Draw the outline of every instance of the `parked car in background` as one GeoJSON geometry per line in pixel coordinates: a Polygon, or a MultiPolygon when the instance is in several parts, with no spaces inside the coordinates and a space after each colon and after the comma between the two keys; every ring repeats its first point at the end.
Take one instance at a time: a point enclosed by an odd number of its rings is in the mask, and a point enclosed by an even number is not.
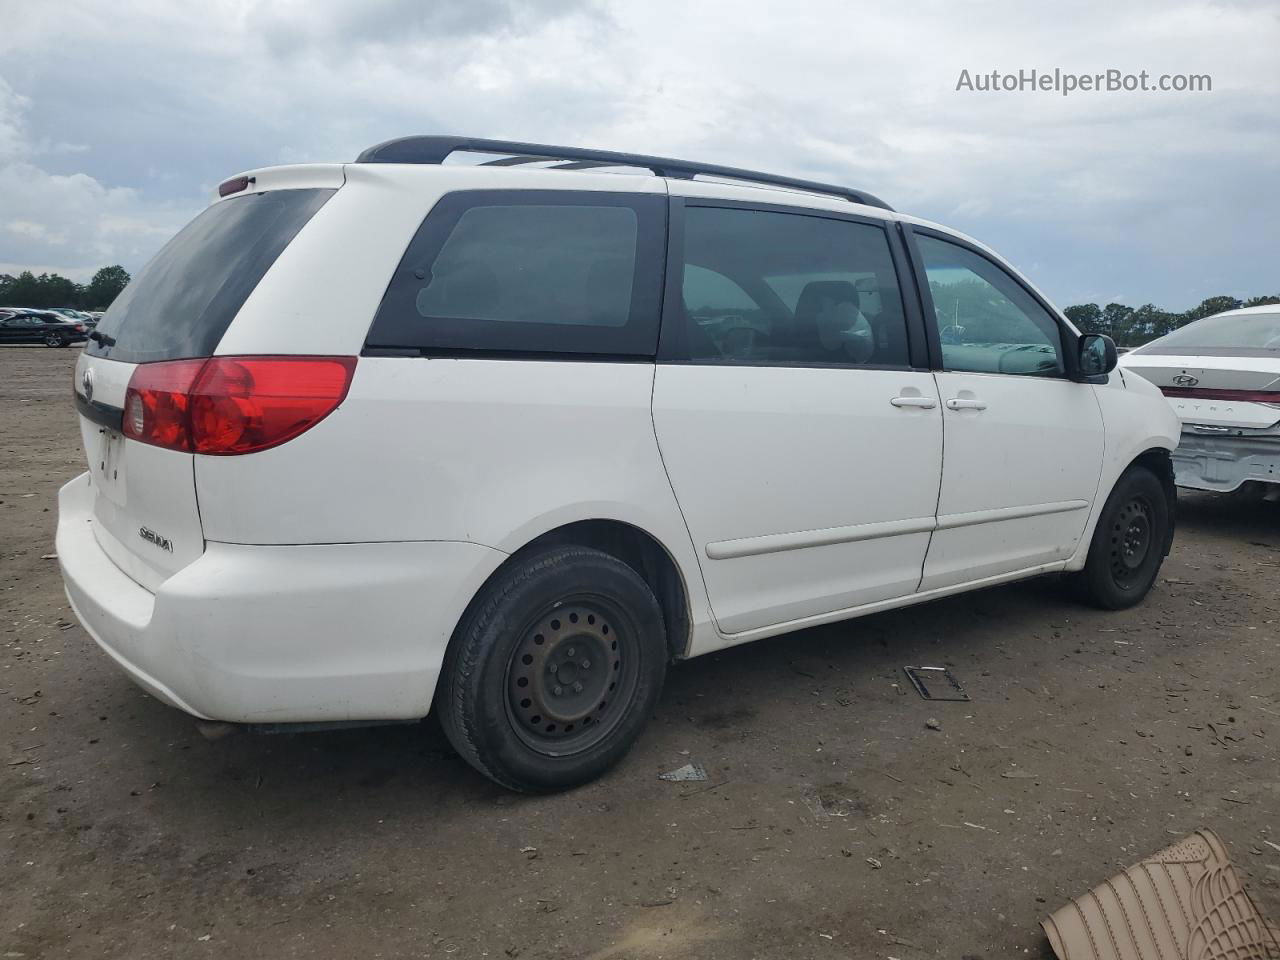
{"type": "Polygon", "coordinates": [[[1179,487],[1220,492],[1234,492],[1250,497],[1280,494],[1280,304],[1232,310],[1195,321],[1125,355],[1119,362],[1123,370],[1141,375],[1162,389],[1181,421],[1181,440],[1172,457],[1179,487]]]}
{"type": "Polygon", "coordinates": [[[94,316],[86,312],[70,308],[51,308],[52,312],[55,312],[75,321],[82,322],[91,329],[96,326],[97,320],[94,316]]]}
{"type": "Polygon", "coordinates": [[[77,365],[74,386],[89,470],[60,491],[57,553],[72,606],[90,634],[136,682],[166,703],[207,719],[254,724],[382,722],[421,718],[434,706],[455,749],[482,773],[515,790],[556,790],[594,779],[626,753],[655,707],[669,662],[796,630],[1041,574],[1070,572],[1090,602],[1114,610],[1142,601],[1171,546],[1176,417],[1150,383],[1114,374],[1115,347],[1106,336],[1083,335],[1006,261],[974,239],[894,210],[861,190],[682,161],[531,144],[418,136],[369,148],[355,163],[257,169],[222,183],[218,199],[166,245],[114,302],[77,365]],[[444,164],[467,150],[502,157],[496,164],[444,164]],[[942,339],[939,316],[964,332],[942,339]]]}
{"type": "Polygon", "coordinates": [[[52,311],[23,310],[14,312],[0,320],[0,343],[18,344],[25,343],[42,343],[51,347],[64,347],[72,343],[83,342],[87,339],[89,328],[87,324],[52,311]]]}

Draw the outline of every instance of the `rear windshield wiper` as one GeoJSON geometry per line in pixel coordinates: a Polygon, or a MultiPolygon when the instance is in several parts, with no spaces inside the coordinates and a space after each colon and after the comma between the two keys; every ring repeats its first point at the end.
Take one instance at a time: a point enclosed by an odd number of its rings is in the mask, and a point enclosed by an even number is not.
{"type": "Polygon", "coordinates": [[[110,347],[116,345],[116,338],[96,330],[88,334],[88,339],[95,341],[105,347],[110,347]]]}

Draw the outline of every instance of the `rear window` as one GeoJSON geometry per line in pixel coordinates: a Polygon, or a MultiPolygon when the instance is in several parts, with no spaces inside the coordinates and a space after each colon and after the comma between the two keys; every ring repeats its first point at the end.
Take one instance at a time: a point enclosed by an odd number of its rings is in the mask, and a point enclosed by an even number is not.
{"type": "Polygon", "coordinates": [[[1150,354],[1183,355],[1213,354],[1225,356],[1242,355],[1273,355],[1280,351],[1280,311],[1263,313],[1218,315],[1195,321],[1133,352],[1150,354]]]}
{"type": "Polygon", "coordinates": [[[656,347],[666,207],[662,196],[570,191],[464,191],[444,196],[424,221],[391,280],[368,337],[367,347],[454,353],[476,352],[652,356],[656,347]]]}
{"type": "Polygon", "coordinates": [[[211,355],[239,309],[286,246],[335,191],[331,189],[297,189],[248,194],[212,204],[167,243],[111,305],[96,330],[111,341],[91,341],[87,352],[112,359],[137,363],[211,355]]]}

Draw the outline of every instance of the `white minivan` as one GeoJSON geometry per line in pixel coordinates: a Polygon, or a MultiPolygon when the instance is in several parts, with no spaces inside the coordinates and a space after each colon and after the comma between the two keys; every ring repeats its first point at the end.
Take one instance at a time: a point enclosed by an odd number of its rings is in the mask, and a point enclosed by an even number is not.
{"type": "Polygon", "coordinates": [[[373,146],[354,163],[258,169],[221,184],[219,198],[168,243],[107,311],[75,369],[75,395],[90,470],[61,489],[57,549],[71,605],[91,636],[144,690],[198,718],[276,728],[412,720],[435,708],[454,747],[481,772],[510,788],[549,791],[595,778],[624,755],[653,709],[669,662],[768,636],[1040,574],[1072,572],[1086,597],[1108,609],[1133,605],[1148,592],[1174,535],[1171,459],[1179,422],[1155,386],[1117,370],[1110,340],[1080,335],[1034,287],[985,246],[848,188],[655,157],[461,138],[413,137],[373,146]]]}

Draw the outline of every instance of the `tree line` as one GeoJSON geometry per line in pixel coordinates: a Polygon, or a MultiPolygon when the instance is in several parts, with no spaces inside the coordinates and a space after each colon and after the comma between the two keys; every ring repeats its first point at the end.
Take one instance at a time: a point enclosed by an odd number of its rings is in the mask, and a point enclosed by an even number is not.
{"type": "Polygon", "coordinates": [[[0,274],[0,307],[8,306],[49,308],[66,307],[98,311],[106,309],[130,281],[130,275],[120,264],[100,268],[87,284],[81,284],[55,273],[43,273],[37,276],[30,271],[23,271],[17,275],[0,274]]]}
{"type": "Polygon", "coordinates": [[[1195,307],[1180,313],[1163,310],[1149,303],[1136,308],[1114,302],[1102,307],[1095,303],[1073,305],[1065,308],[1064,312],[1082,332],[1108,334],[1120,346],[1137,346],[1164,335],[1190,322],[1228,310],[1270,304],[1280,304],[1280,295],[1260,296],[1244,301],[1234,297],[1222,295],[1208,298],[1195,307]]]}

